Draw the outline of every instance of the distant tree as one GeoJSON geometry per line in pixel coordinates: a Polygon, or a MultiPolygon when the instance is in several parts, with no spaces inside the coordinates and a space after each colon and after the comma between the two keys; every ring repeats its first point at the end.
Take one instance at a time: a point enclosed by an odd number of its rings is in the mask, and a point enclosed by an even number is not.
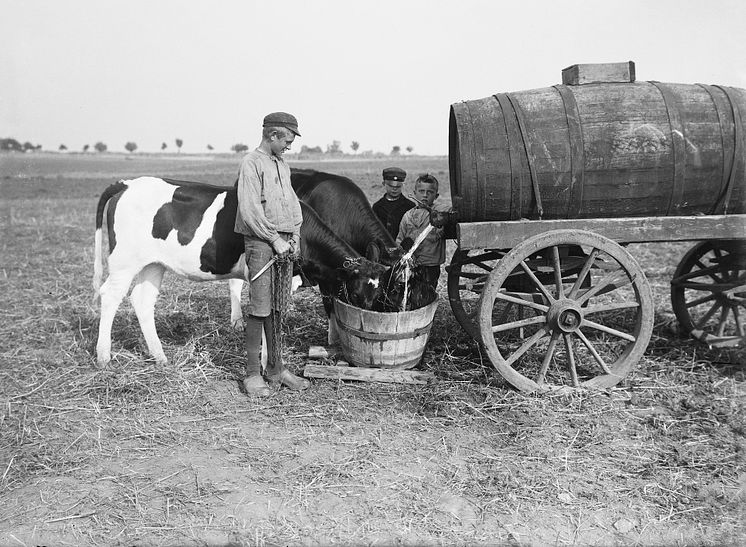
{"type": "Polygon", "coordinates": [[[167,148],[167,144],[164,142],[162,142],[161,146],[161,150],[163,151],[167,148]]]}
{"type": "Polygon", "coordinates": [[[341,153],[340,147],[341,145],[340,141],[336,140],[335,139],[332,143],[327,145],[326,154],[336,155],[341,153]]]}
{"type": "Polygon", "coordinates": [[[60,144],[59,147],[59,151],[66,151],[68,149],[66,145],[64,144],[60,144]]]}
{"type": "Polygon", "coordinates": [[[413,150],[413,146],[410,145],[406,147],[407,152],[411,154],[413,150]]]}
{"type": "Polygon", "coordinates": [[[207,144],[207,148],[209,152],[210,151],[214,150],[213,146],[211,144],[207,144]]]}
{"type": "Polygon", "coordinates": [[[0,150],[9,151],[19,151],[17,152],[23,151],[23,147],[20,142],[15,139],[11,138],[4,138],[0,140],[0,150]]]}
{"type": "Polygon", "coordinates": [[[178,150],[178,153],[180,153],[180,150],[183,144],[183,140],[178,138],[174,140],[178,150]]]}
{"type": "Polygon", "coordinates": [[[132,153],[138,148],[136,143],[131,141],[130,141],[125,144],[125,148],[128,152],[132,153]]]}
{"type": "Polygon", "coordinates": [[[238,144],[234,144],[231,148],[231,151],[233,151],[236,153],[246,152],[248,150],[248,146],[244,144],[240,143],[236,143],[238,144]]]}
{"type": "Polygon", "coordinates": [[[34,148],[36,151],[37,149],[37,151],[42,149],[42,145],[41,144],[37,144],[34,148]]]}
{"type": "Polygon", "coordinates": [[[391,155],[399,155],[401,152],[401,147],[398,145],[396,145],[392,147],[390,154],[391,155]]]}
{"type": "Polygon", "coordinates": [[[24,151],[28,151],[35,150],[36,148],[36,146],[31,143],[32,142],[26,141],[23,145],[23,149],[24,151]]]}
{"type": "Polygon", "coordinates": [[[357,141],[352,141],[350,147],[353,151],[356,154],[360,146],[360,143],[357,141]]]}
{"type": "Polygon", "coordinates": [[[83,152],[88,152],[88,151],[90,147],[90,145],[89,144],[85,144],[83,148],[83,152]]]}
{"type": "Polygon", "coordinates": [[[101,153],[106,152],[108,148],[107,145],[100,141],[99,141],[94,145],[94,149],[98,152],[101,153]]]}
{"type": "Polygon", "coordinates": [[[322,154],[323,152],[320,146],[310,147],[306,145],[302,145],[300,153],[303,154],[322,154]]]}

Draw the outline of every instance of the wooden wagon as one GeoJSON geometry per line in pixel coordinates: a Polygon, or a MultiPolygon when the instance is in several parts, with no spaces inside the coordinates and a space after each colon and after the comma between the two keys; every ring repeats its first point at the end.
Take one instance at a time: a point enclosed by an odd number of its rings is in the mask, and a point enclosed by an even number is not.
{"type": "Polygon", "coordinates": [[[611,387],[623,379],[643,355],[652,334],[655,310],[648,279],[625,247],[629,243],[683,241],[698,242],[682,258],[671,281],[672,307],[682,329],[711,345],[734,345],[744,342],[746,315],[746,155],[745,142],[746,90],[716,86],[635,82],[633,62],[607,65],[576,65],[563,71],[563,84],[543,89],[497,95],[451,105],[449,158],[452,199],[457,222],[454,236],[458,246],[448,270],[448,296],[457,321],[482,346],[493,365],[513,386],[526,392],[560,386],[611,387]]]}

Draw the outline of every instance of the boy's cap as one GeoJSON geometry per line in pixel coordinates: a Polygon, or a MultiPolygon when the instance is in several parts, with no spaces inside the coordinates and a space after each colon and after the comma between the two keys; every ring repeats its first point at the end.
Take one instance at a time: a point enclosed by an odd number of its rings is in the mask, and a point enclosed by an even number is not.
{"type": "Polygon", "coordinates": [[[263,127],[283,127],[288,129],[298,136],[301,136],[298,130],[298,123],[296,118],[291,114],[283,112],[274,112],[265,116],[263,122],[263,127]]]}
{"type": "Polygon", "coordinates": [[[398,181],[404,181],[406,177],[406,172],[402,169],[395,167],[391,167],[383,170],[382,174],[384,180],[398,181]]]}

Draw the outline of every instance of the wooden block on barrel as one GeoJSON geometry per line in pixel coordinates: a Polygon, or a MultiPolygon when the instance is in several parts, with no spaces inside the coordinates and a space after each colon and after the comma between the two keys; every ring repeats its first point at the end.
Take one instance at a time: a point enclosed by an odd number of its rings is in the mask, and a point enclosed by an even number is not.
{"type": "Polygon", "coordinates": [[[573,65],[562,70],[562,83],[566,85],[579,85],[595,83],[630,83],[635,81],[635,66],[633,61],[615,63],[581,64],[573,65]]]}
{"type": "Polygon", "coordinates": [[[434,373],[420,371],[391,369],[360,367],[346,367],[312,364],[306,364],[303,374],[305,377],[322,378],[338,380],[350,380],[370,382],[396,383],[417,384],[426,384],[435,381],[434,373]]]}

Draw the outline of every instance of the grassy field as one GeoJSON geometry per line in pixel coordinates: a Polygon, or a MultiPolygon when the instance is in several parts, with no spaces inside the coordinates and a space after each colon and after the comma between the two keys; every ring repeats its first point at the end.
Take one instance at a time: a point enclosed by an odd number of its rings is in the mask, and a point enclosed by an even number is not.
{"type": "MultiPolygon", "coordinates": [[[[647,352],[633,372],[616,388],[603,391],[529,396],[511,389],[454,320],[442,282],[440,305],[421,369],[433,372],[438,382],[425,386],[314,380],[310,390],[300,394],[282,390],[268,400],[251,401],[239,389],[243,365],[242,335],[230,329],[226,283],[195,284],[167,275],[156,310],[156,324],[170,363],[160,367],[148,359],[134,313],[124,301],[113,326],[113,362],[105,369],[96,368],[94,352],[98,312],[90,305],[95,204],[102,190],[115,180],[148,174],[231,185],[240,158],[30,154],[0,158],[0,545],[498,545],[737,545],[746,541],[743,512],[746,495],[746,434],[743,350],[712,350],[679,335],[669,299],[669,280],[688,244],[630,245],[654,289],[655,327],[647,352]]],[[[394,163],[413,173],[429,171],[442,181],[441,201],[449,203],[447,158],[404,158],[400,159],[295,163],[351,177],[374,199],[381,195],[380,169],[394,163]]],[[[325,344],[326,320],[318,292],[304,289],[293,297],[285,359],[292,370],[302,371],[309,346],[325,344]]]]}

